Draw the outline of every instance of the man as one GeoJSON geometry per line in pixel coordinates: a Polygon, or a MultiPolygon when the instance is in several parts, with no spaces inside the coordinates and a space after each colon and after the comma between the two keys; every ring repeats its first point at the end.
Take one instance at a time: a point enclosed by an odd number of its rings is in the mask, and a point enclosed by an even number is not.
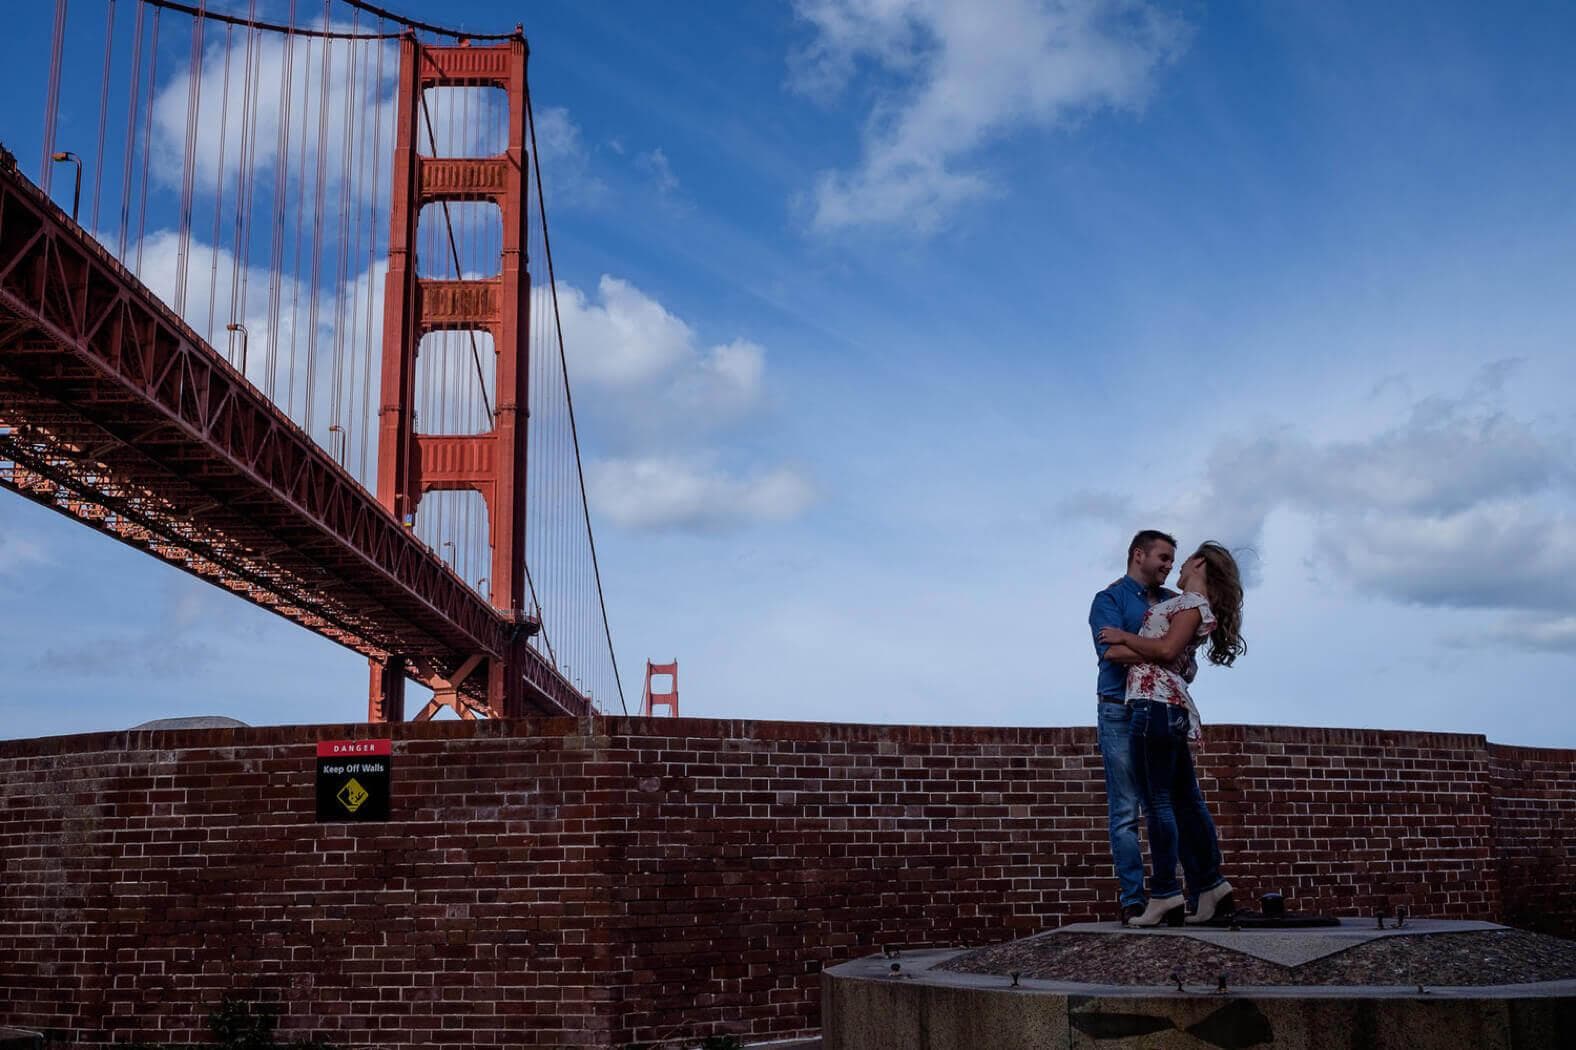
{"type": "Polygon", "coordinates": [[[1128,548],[1126,575],[1095,595],[1088,620],[1099,660],[1098,684],[1098,739],[1105,772],[1110,846],[1120,887],[1122,922],[1143,913],[1145,907],[1144,866],[1138,831],[1142,795],[1131,751],[1131,711],[1125,702],[1127,664],[1106,658],[1108,646],[1099,641],[1100,631],[1107,626],[1138,634],[1149,606],[1175,595],[1162,586],[1172,570],[1176,552],[1176,539],[1165,533],[1147,528],[1135,534],[1128,548]]]}

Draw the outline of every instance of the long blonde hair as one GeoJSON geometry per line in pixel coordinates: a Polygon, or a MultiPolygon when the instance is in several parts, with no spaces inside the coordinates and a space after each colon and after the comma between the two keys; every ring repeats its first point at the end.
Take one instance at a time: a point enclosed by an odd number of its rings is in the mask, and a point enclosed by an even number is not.
{"type": "Polygon", "coordinates": [[[1231,666],[1237,657],[1244,654],[1247,648],[1241,632],[1244,591],[1237,562],[1226,546],[1214,541],[1206,541],[1192,556],[1203,560],[1206,571],[1205,585],[1208,599],[1216,619],[1216,626],[1209,638],[1208,660],[1216,665],[1231,666]]]}

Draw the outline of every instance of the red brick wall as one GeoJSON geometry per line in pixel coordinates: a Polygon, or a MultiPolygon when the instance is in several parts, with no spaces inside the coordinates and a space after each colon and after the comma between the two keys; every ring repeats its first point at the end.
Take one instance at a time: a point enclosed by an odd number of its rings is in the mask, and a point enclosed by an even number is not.
{"type": "MultiPolygon", "coordinates": [[[[0,742],[0,1002],[0,1022],[55,1031],[61,1045],[100,1045],[130,1037],[197,1040],[203,1013],[226,991],[279,1001],[291,1036],[321,1035],[348,1046],[604,1046],[725,1031],[763,1040],[817,1028],[819,967],[889,944],[907,947],[990,942],[1109,912],[1114,892],[1105,842],[1103,783],[1091,729],[968,729],[622,718],[368,727],[297,727],[126,734],[0,742]],[[376,733],[395,737],[392,821],[361,826],[314,823],[315,740],[376,733]]],[[[1215,726],[1199,762],[1233,881],[1248,894],[1279,888],[1298,905],[1353,915],[1403,903],[1419,914],[1499,918],[1571,932],[1571,795],[1576,753],[1503,748],[1476,737],[1416,733],[1215,726]]]]}
{"type": "Polygon", "coordinates": [[[1492,808],[1496,831],[1496,868],[1504,899],[1504,922],[1576,938],[1576,772],[1571,751],[1489,745],[1492,792],[1492,808]]]}

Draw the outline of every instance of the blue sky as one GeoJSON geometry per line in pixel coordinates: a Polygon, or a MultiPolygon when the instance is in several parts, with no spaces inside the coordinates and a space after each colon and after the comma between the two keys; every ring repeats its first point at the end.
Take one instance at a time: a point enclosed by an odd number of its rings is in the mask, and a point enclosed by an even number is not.
{"type": "MultiPolygon", "coordinates": [[[[1061,725],[1092,721],[1094,662],[1085,622],[1091,593],[1121,573],[1124,542],[1140,526],[1238,546],[1251,572],[1240,665],[1202,670],[1195,693],[1206,720],[1476,731],[1507,743],[1576,747],[1569,685],[1576,655],[1576,457],[1572,457],[1576,254],[1576,78],[1567,56],[1576,16],[1566,5],[855,2],[660,5],[405,1],[409,12],[486,32],[526,21],[565,320],[614,640],[632,706],[646,657],[680,659],[682,712],[689,715],[880,722],[1061,725]]],[[[356,720],[365,710],[362,659],[8,494],[0,499],[0,647],[9,669],[0,735],[106,730],[174,714],[225,714],[253,723],[356,720]]],[[[0,44],[16,95],[0,133],[28,164],[37,154],[49,12],[40,4],[0,44]]]]}

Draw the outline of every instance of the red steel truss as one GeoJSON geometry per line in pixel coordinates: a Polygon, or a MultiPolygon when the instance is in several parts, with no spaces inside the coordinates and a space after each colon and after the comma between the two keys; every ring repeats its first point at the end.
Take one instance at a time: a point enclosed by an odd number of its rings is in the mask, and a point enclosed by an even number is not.
{"type": "MultiPolygon", "coordinates": [[[[530,277],[526,267],[526,42],[519,34],[503,46],[424,46],[411,33],[402,39],[392,190],[379,420],[378,499],[400,519],[414,521],[426,491],[466,489],[480,493],[486,505],[492,555],[488,581],[493,606],[534,627],[525,617],[526,425],[530,277]],[[442,331],[488,331],[496,352],[496,400],[491,431],[469,435],[417,434],[413,425],[418,347],[423,334],[442,331]],[[487,201],[498,206],[502,222],[500,272],[489,279],[420,279],[417,266],[418,222],[423,206],[453,201],[487,201]],[[508,97],[509,128],[504,154],[485,158],[424,157],[418,151],[426,89],[453,86],[500,87],[508,97]]],[[[403,678],[383,661],[372,661],[369,719],[397,718],[402,706],[403,678]]],[[[489,657],[486,668],[488,705],[497,710],[515,710],[520,679],[507,673],[507,662],[489,657]]]]}
{"type": "Polygon", "coordinates": [[[13,160],[0,156],[0,485],[248,599],[428,685],[463,716],[590,712],[590,702],[526,643],[533,625],[516,612],[497,610],[470,588],[304,432],[18,171],[13,160]]]}

